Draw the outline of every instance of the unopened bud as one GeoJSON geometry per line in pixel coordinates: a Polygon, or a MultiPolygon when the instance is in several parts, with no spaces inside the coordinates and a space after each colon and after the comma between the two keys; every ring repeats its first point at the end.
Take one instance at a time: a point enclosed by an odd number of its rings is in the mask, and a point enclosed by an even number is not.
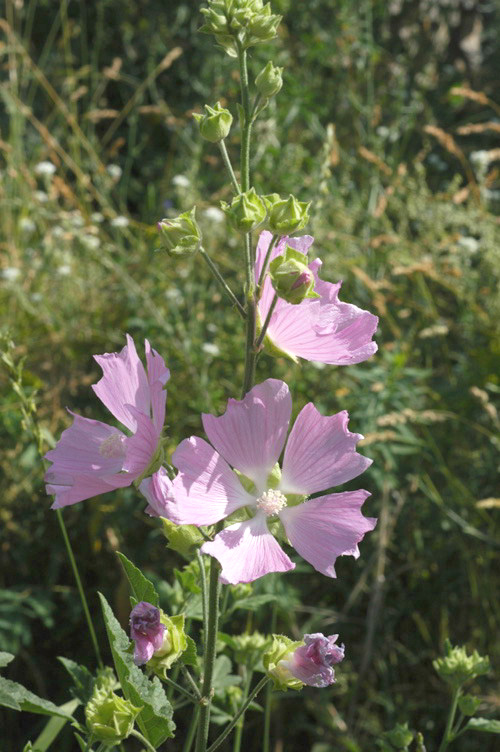
{"type": "Polygon", "coordinates": [[[303,229],[309,220],[309,211],[310,203],[300,202],[291,194],[288,199],[284,199],[274,202],[270,210],[267,222],[267,226],[273,234],[286,235],[290,235],[303,229]]]}
{"type": "Polygon", "coordinates": [[[282,87],[283,83],[282,74],[283,68],[275,66],[270,60],[263,69],[257,76],[255,80],[255,85],[258,92],[263,98],[268,99],[276,95],[282,87]]]}
{"type": "Polygon", "coordinates": [[[414,737],[414,732],[408,728],[408,723],[403,724],[397,724],[391,731],[384,733],[382,738],[398,750],[407,750],[414,737]]]}
{"type": "Polygon", "coordinates": [[[169,255],[175,256],[190,255],[196,253],[201,246],[202,239],[200,229],[195,218],[195,206],[191,211],[183,213],[177,217],[172,219],[168,218],[162,219],[157,225],[163,242],[164,248],[169,255]]]}
{"type": "Polygon", "coordinates": [[[253,187],[250,190],[240,194],[233,199],[230,205],[224,202],[221,205],[230,222],[235,229],[246,233],[251,231],[258,227],[264,220],[266,216],[266,208],[263,201],[256,193],[253,187]]]}
{"type": "Polygon", "coordinates": [[[129,701],[105,689],[96,689],[85,708],[86,721],[91,734],[95,741],[101,742],[108,746],[116,746],[124,739],[130,735],[134,727],[134,722],[142,707],[136,707],[129,701]]]}
{"type": "Polygon", "coordinates": [[[456,688],[461,686],[465,682],[489,671],[490,667],[489,658],[480,656],[475,649],[470,656],[467,653],[465,647],[453,647],[448,639],[445,643],[445,656],[437,659],[433,663],[433,667],[442,679],[456,688]]]}
{"type": "Polygon", "coordinates": [[[469,694],[465,694],[460,696],[458,700],[458,706],[461,713],[465,716],[473,716],[477,710],[481,702],[481,700],[469,694]]]}
{"type": "Polygon", "coordinates": [[[205,114],[194,114],[193,116],[198,123],[201,135],[205,139],[213,143],[217,143],[226,138],[229,133],[233,119],[233,117],[229,111],[221,106],[218,101],[214,108],[208,105],[204,105],[206,111],[205,114]]]}
{"type": "Polygon", "coordinates": [[[294,305],[300,304],[305,298],[320,298],[314,291],[315,278],[313,273],[306,264],[304,254],[286,245],[284,254],[276,257],[269,265],[269,273],[272,284],[279,297],[294,305]]]}

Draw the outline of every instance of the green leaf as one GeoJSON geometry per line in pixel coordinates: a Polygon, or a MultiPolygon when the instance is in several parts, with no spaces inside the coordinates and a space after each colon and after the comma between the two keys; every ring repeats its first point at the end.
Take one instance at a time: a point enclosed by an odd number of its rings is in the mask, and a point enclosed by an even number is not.
{"type": "Polygon", "coordinates": [[[172,708],[158,678],[148,679],[143,673],[133,662],[132,654],[129,650],[130,641],[118,622],[104,596],[99,594],[101,601],[106,628],[117,674],[125,697],[137,707],[143,708],[137,718],[137,722],[141,731],[151,744],[157,748],[165,739],[173,737],[175,728],[172,718],[172,708]]]}
{"type": "Polygon", "coordinates": [[[84,666],[78,664],[70,659],[63,657],[57,657],[72,678],[75,686],[71,690],[72,695],[80,701],[85,706],[92,695],[95,680],[89,670],[84,666]]]}
{"type": "Polygon", "coordinates": [[[220,655],[215,661],[213,673],[213,685],[215,689],[221,689],[241,683],[241,676],[231,674],[231,669],[232,667],[230,659],[225,655],[220,655]]]}
{"type": "Polygon", "coordinates": [[[157,607],[159,606],[159,597],[153,585],[132,562],[128,560],[126,556],[119,552],[117,552],[123,567],[131,588],[133,598],[136,602],[145,601],[157,607]]]}
{"type": "Polygon", "coordinates": [[[482,718],[471,718],[464,728],[464,731],[469,730],[489,733],[500,734],[500,721],[498,720],[482,718]]]}
{"type": "MultiPolygon", "coordinates": [[[[68,719],[56,717],[52,717],[47,723],[43,730],[33,744],[33,747],[36,752],[46,752],[46,751],[67,723],[68,719]]],[[[72,714],[80,704],[79,699],[74,699],[59,707],[60,709],[72,714]]]]}
{"type": "Polygon", "coordinates": [[[4,667],[6,666],[13,660],[15,656],[13,654],[6,652],[0,652],[0,667],[4,667]]]}
{"type": "Polygon", "coordinates": [[[186,665],[193,666],[198,666],[198,659],[196,645],[193,639],[189,635],[185,635],[187,642],[187,647],[181,656],[180,660],[186,665]]]}
{"type": "Polygon", "coordinates": [[[18,683],[0,677],[0,705],[6,707],[16,710],[36,713],[45,715],[56,716],[69,720],[73,720],[71,715],[64,711],[48,700],[41,698],[34,694],[18,683]]]}
{"type": "Polygon", "coordinates": [[[256,611],[263,605],[276,600],[276,596],[272,594],[263,594],[259,595],[254,595],[241,600],[237,600],[229,609],[229,613],[235,610],[239,609],[252,611],[256,611]]]}

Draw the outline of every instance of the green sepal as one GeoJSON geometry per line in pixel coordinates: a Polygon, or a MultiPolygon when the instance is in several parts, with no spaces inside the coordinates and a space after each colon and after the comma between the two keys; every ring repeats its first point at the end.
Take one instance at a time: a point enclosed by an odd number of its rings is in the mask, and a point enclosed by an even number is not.
{"type": "Polygon", "coordinates": [[[283,635],[277,635],[273,634],[271,648],[263,655],[263,664],[269,676],[273,681],[274,689],[284,691],[289,689],[298,690],[302,689],[305,684],[293,676],[281,662],[294,652],[295,649],[303,645],[303,641],[293,641],[289,638],[283,635]]]}
{"type": "Polygon", "coordinates": [[[204,540],[203,536],[195,525],[178,525],[166,518],[160,518],[162,524],[163,532],[168,541],[167,547],[179,553],[186,559],[190,559],[194,550],[202,544],[204,540]]]}

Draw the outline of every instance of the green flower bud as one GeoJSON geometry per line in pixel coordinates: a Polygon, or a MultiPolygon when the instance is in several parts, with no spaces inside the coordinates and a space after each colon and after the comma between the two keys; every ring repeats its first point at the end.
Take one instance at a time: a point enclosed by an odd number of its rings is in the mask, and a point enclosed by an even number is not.
{"type": "Polygon", "coordinates": [[[276,36],[276,31],[282,16],[273,15],[269,4],[264,5],[262,0],[208,0],[210,7],[200,9],[206,20],[200,31],[214,35],[217,43],[231,56],[236,58],[239,46],[245,49],[260,42],[269,40],[276,36]]]}
{"type": "Polygon", "coordinates": [[[273,682],[275,689],[285,691],[289,689],[299,690],[305,685],[301,681],[294,677],[289,670],[280,663],[284,659],[293,653],[297,647],[304,644],[300,641],[293,641],[288,637],[281,635],[272,635],[273,642],[269,650],[264,654],[263,661],[266,671],[273,682]]]}
{"type": "Polygon", "coordinates": [[[273,193],[261,196],[263,201],[269,214],[274,206],[276,204],[282,200],[280,195],[277,193],[273,193]]]}
{"type": "Polygon", "coordinates": [[[459,687],[465,682],[489,671],[490,667],[488,656],[482,657],[474,650],[472,654],[468,657],[465,647],[453,647],[448,639],[445,641],[445,656],[437,659],[433,662],[433,667],[441,678],[455,688],[459,687]]]}
{"type": "Polygon", "coordinates": [[[268,99],[276,95],[282,87],[283,82],[282,75],[283,69],[273,65],[273,64],[270,60],[263,69],[257,76],[255,80],[255,85],[258,92],[263,98],[268,99]]]}
{"type": "Polygon", "coordinates": [[[168,541],[168,548],[180,553],[184,557],[189,559],[194,549],[203,543],[204,539],[198,528],[193,525],[178,525],[165,518],[161,518],[163,528],[163,532],[168,541]]]}
{"type": "Polygon", "coordinates": [[[276,257],[269,265],[269,273],[272,284],[279,297],[292,304],[300,304],[305,298],[319,298],[320,296],[314,292],[314,287],[315,281],[314,274],[304,262],[306,258],[304,254],[286,245],[284,254],[276,257]]]}
{"type": "Polygon", "coordinates": [[[229,133],[233,119],[233,117],[229,111],[221,106],[218,101],[213,108],[208,105],[204,105],[206,112],[204,115],[200,114],[194,114],[193,116],[198,123],[201,136],[212,143],[217,143],[226,138],[229,133]]]}
{"type": "Polygon", "coordinates": [[[195,206],[191,211],[183,213],[177,217],[172,219],[166,218],[157,223],[165,249],[170,256],[177,256],[190,255],[196,253],[201,246],[202,239],[200,229],[197,224],[195,217],[195,206]]]}
{"type": "Polygon", "coordinates": [[[309,211],[310,203],[300,202],[291,194],[288,199],[282,199],[273,203],[272,207],[270,208],[267,223],[269,230],[275,234],[284,235],[289,235],[303,229],[309,220],[309,211]]]}
{"type": "Polygon", "coordinates": [[[230,222],[235,229],[246,233],[251,231],[258,227],[264,220],[266,216],[266,209],[262,200],[256,193],[253,187],[250,190],[235,197],[229,206],[226,202],[221,202],[221,206],[228,218],[230,222]]]}
{"type": "Polygon", "coordinates": [[[145,665],[161,678],[166,678],[166,672],[179,658],[188,646],[184,626],[185,617],[184,614],[168,617],[161,611],[160,620],[166,627],[164,639],[162,647],[154,653],[153,657],[145,665]]]}
{"type": "Polygon", "coordinates": [[[414,732],[408,728],[408,723],[403,724],[398,724],[390,731],[383,734],[383,739],[389,742],[394,747],[399,750],[406,750],[414,737],[414,732]]]}
{"type": "Polygon", "coordinates": [[[460,696],[458,700],[458,706],[461,713],[465,716],[473,716],[477,710],[481,702],[481,700],[469,694],[465,694],[460,696]]]}
{"type": "Polygon", "coordinates": [[[257,631],[250,634],[245,634],[233,636],[231,647],[233,648],[236,662],[248,666],[254,666],[266,649],[270,647],[270,637],[261,634],[257,631]]]}
{"type": "Polygon", "coordinates": [[[237,585],[231,586],[231,592],[235,600],[242,600],[250,596],[253,591],[253,587],[251,583],[242,583],[237,585]]]}
{"type": "Polygon", "coordinates": [[[129,701],[105,689],[96,689],[85,708],[85,714],[88,728],[94,739],[110,746],[115,746],[130,735],[134,727],[134,722],[142,707],[136,707],[129,701]]]}

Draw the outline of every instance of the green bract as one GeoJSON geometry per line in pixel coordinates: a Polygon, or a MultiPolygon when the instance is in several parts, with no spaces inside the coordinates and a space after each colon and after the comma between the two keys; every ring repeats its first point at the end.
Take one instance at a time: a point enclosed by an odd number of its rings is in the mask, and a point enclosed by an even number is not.
{"type": "Polygon", "coordinates": [[[163,528],[163,532],[168,541],[168,547],[189,559],[194,549],[202,543],[204,539],[198,528],[193,525],[178,525],[166,518],[161,518],[163,528]]]}
{"type": "Polygon", "coordinates": [[[305,298],[320,298],[314,291],[315,278],[312,272],[304,262],[306,258],[303,253],[286,245],[284,254],[276,257],[269,265],[269,273],[272,284],[279,297],[292,304],[300,304],[305,298]]]}
{"type": "Polygon", "coordinates": [[[277,194],[272,194],[266,198],[269,200],[268,213],[268,217],[266,225],[273,234],[288,235],[298,232],[304,228],[309,220],[309,212],[310,202],[300,202],[291,194],[288,199],[271,200],[277,194]]]}
{"type": "Polygon", "coordinates": [[[214,35],[218,44],[232,57],[236,57],[238,53],[238,48],[244,49],[275,37],[281,16],[272,14],[270,4],[264,5],[263,0],[209,0],[207,8],[200,9],[205,18],[205,22],[200,31],[214,35]]]}
{"type": "Polygon", "coordinates": [[[283,83],[282,75],[283,69],[274,65],[270,60],[262,71],[257,76],[255,80],[255,85],[258,92],[263,98],[268,99],[276,95],[282,87],[283,83]]]}
{"type": "Polygon", "coordinates": [[[305,644],[301,641],[293,641],[288,637],[281,635],[272,635],[272,643],[270,648],[264,655],[263,660],[264,666],[270,678],[272,679],[275,689],[285,691],[288,689],[300,690],[304,685],[301,681],[294,677],[289,671],[281,662],[294,652],[296,648],[305,644]]]}
{"type": "Polygon", "coordinates": [[[166,678],[166,672],[188,647],[184,626],[185,619],[184,614],[168,617],[161,611],[160,621],[166,626],[165,638],[162,647],[154,653],[153,657],[147,662],[146,667],[162,678],[166,678]]]}
{"type": "Polygon", "coordinates": [[[191,211],[185,212],[173,219],[167,218],[162,220],[158,223],[158,227],[165,249],[169,255],[175,256],[190,255],[196,253],[201,246],[201,231],[197,224],[195,217],[195,206],[191,211]]]}
{"type": "Polygon", "coordinates": [[[481,700],[469,694],[459,696],[458,702],[458,706],[461,713],[466,716],[473,716],[478,708],[481,702],[481,700]]]}
{"type": "Polygon", "coordinates": [[[403,724],[398,724],[390,731],[383,734],[383,740],[387,741],[394,747],[399,750],[406,750],[414,737],[414,732],[408,728],[408,723],[403,724]]]}
{"type": "Polygon", "coordinates": [[[194,114],[193,116],[198,123],[201,136],[212,143],[217,143],[226,138],[229,133],[233,119],[231,113],[217,102],[214,108],[208,105],[204,105],[206,112],[205,114],[194,114]]]}
{"type": "Polygon", "coordinates": [[[475,649],[469,657],[465,647],[453,647],[448,639],[445,644],[445,656],[437,659],[433,661],[433,666],[442,679],[456,688],[460,686],[465,682],[489,671],[490,667],[489,658],[480,656],[475,649]]]}
{"type": "Polygon", "coordinates": [[[88,727],[94,739],[110,746],[115,746],[130,735],[134,727],[135,719],[142,709],[135,706],[130,702],[105,688],[101,689],[95,689],[93,694],[85,708],[85,714],[88,727]]]}
{"type": "Polygon", "coordinates": [[[230,205],[225,202],[221,202],[221,206],[233,227],[237,230],[244,232],[249,232],[257,228],[264,220],[266,216],[266,208],[263,201],[256,193],[254,188],[236,196],[232,201],[230,205]]]}

